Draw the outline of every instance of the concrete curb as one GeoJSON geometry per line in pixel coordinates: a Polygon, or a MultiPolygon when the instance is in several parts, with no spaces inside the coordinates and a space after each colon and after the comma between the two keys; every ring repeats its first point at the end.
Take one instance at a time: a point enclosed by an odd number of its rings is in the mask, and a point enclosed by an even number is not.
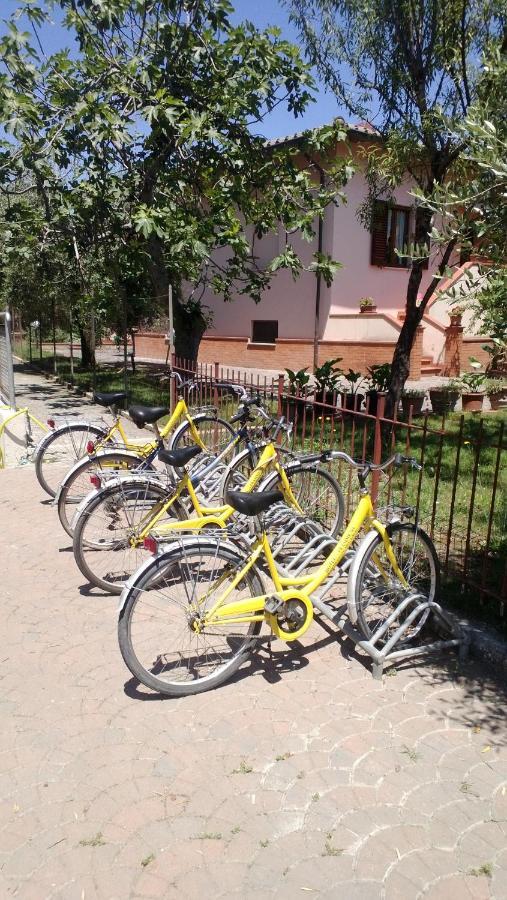
{"type": "Polygon", "coordinates": [[[501,635],[488,625],[483,624],[463,618],[459,618],[459,623],[467,632],[470,641],[469,646],[470,655],[474,658],[480,660],[489,668],[495,670],[496,674],[504,672],[507,677],[507,641],[501,635]]]}

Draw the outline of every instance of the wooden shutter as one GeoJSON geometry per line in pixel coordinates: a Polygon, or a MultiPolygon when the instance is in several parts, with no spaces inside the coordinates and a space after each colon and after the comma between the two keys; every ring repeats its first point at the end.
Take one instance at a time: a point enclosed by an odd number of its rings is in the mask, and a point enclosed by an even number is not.
{"type": "Polygon", "coordinates": [[[387,241],[387,227],[388,209],[386,201],[375,201],[372,218],[371,239],[371,265],[382,266],[386,265],[387,241]]]}
{"type": "MultiPolygon", "coordinates": [[[[416,208],[415,234],[417,236],[419,232],[419,228],[422,227],[421,218],[425,211],[421,208],[416,208]]],[[[430,246],[430,238],[428,233],[421,242],[426,244],[428,252],[429,254],[430,246]]],[[[427,257],[422,264],[422,269],[427,269],[429,264],[429,258],[427,257]]]]}

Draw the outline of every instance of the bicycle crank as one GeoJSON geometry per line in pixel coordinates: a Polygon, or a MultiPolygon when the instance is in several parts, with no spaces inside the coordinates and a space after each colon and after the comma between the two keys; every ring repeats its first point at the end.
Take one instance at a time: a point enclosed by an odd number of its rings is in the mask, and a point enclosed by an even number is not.
{"type": "Polygon", "coordinates": [[[282,591],[279,597],[280,601],[275,613],[268,610],[276,604],[271,604],[267,601],[265,609],[265,617],[274,634],[279,638],[285,641],[295,641],[304,634],[313,620],[313,605],[302,591],[282,591]]]}

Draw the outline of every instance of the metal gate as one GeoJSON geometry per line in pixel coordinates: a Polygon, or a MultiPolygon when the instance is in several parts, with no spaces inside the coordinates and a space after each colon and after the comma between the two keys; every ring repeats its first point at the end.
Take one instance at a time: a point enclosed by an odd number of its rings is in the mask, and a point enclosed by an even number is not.
{"type": "Polygon", "coordinates": [[[11,341],[10,333],[11,317],[8,311],[0,311],[0,399],[14,409],[16,409],[16,404],[13,365],[11,341]]]}

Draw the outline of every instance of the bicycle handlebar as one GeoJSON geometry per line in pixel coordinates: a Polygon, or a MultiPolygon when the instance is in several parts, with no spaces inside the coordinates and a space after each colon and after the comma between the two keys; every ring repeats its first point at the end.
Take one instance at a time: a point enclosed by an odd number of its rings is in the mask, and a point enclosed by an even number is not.
{"type": "Polygon", "coordinates": [[[382,471],[393,465],[399,467],[405,464],[416,470],[421,470],[422,466],[415,458],[396,453],[380,464],[369,462],[356,461],[343,451],[338,451],[328,450],[323,453],[321,457],[323,461],[334,459],[341,459],[350,465],[365,472],[372,471],[382,471]]]}

